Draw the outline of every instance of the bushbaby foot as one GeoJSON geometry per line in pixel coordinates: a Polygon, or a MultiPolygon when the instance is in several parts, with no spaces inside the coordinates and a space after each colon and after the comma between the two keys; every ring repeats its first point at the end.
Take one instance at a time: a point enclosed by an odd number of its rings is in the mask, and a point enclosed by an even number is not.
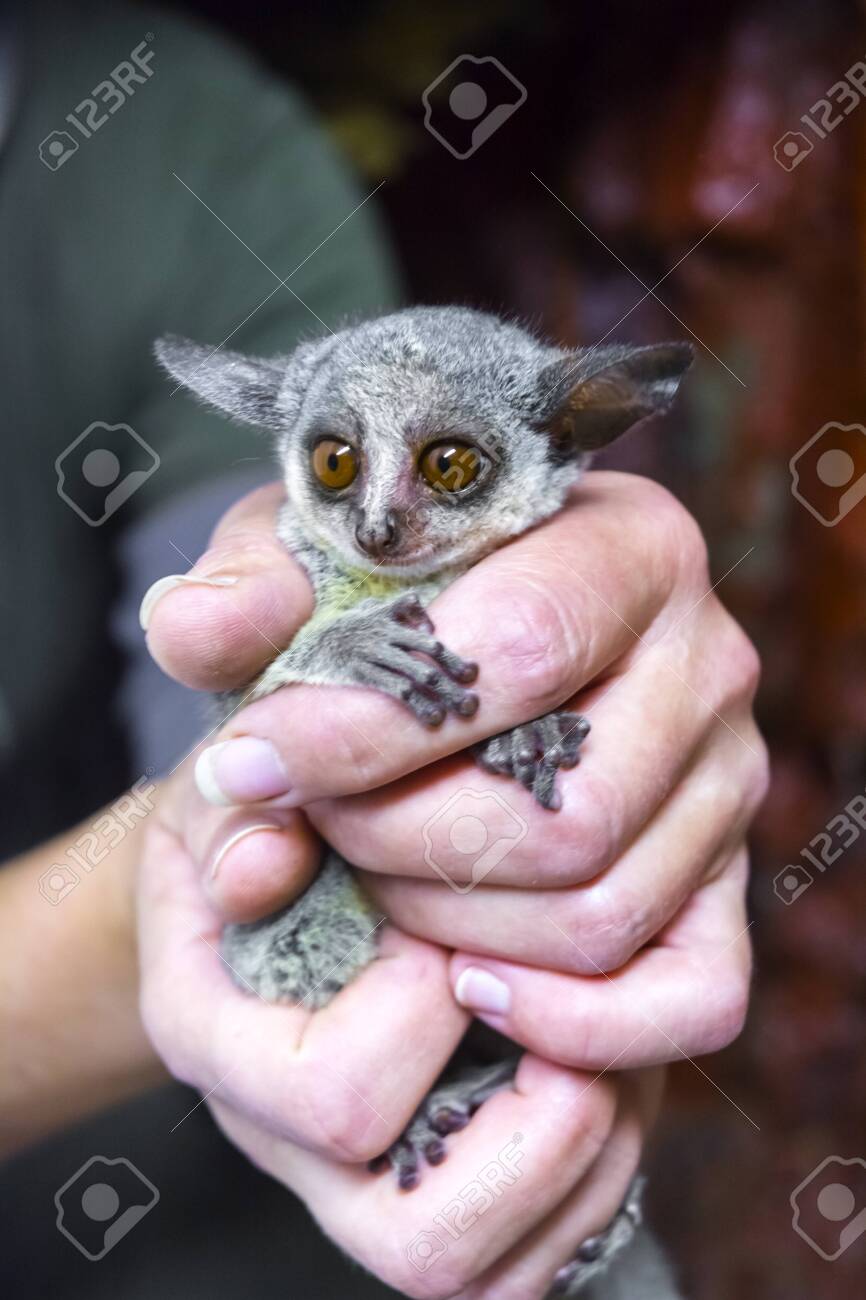
{"type": "Polygon", "coordinates": [[[466,1127],[472,1116],[489,1097],[510,1085],[514,1077],[518,1058],[514,1057],[491,1066],[467,1068],[446,1076],[426,1097],[401,1137],[381,1156],[370,1162],[369,1167],[374,1173],[389,1168],[394,1169],[400,1189],[407,1191],[413,1189],[420,1183],[422,1162],[435,1167],[447,1157],[446,1137],[466,1127]]]}
{"type": "Polygon", "coordinates": [[[578,1249],[573,1260],[558,1271],[548,1296],[548,1300],[577,1296],[590,1281],[605,1272],[614,1259],[631,1241],[642,1220],[641,1205],[642,1193],[645,1181],[642,1177],[636,1177],[632,1182],[622,1205],[614,1218],[602,1232],[584,1241],[578,1249]]]}
{"type": "Polygon", "coordinates": [[[591,728],[588,720],[579,715],[566,712],[552,712],[538,719],[492,737],[473,748],[479,764],[490,772],[509,775],[520,781],[547,810],[558,810],[561,806],[561,797],[555,785],[556,770],[574,767],[579,761],[579,748],[591,728]]]}

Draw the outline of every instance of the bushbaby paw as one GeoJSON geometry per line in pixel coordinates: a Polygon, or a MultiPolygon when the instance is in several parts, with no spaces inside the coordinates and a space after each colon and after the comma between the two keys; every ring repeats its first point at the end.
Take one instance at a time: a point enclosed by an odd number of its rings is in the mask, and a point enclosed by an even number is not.
{"type": "Polygon", "coordinates": [[[641,1202],[645,1179],[637,1176],[632,1182],[619,1211],[604,1230],[581,1243],[573,1259],[558,1271],[546,1300],[559,1300],[563,1297],[574,1297],[580,1294],[589,1282],[606,1272],[611,1263],[632,1240],[642,1220],[641,1202]]]}
{"type": "Polygon", "coordinates": [[[561,796],[556,787],[556,774],[559,769],[573,768],[579,761],[581,744],[591,728],[588,720],[579,715],[566,712],[553,712],[540,718],[490,738],[474,747],[475,756],[480,765],[490,772],[512,776],[533,793],[537,801],[545,808],[554,811],[561,807],[561,796]]]}
{"type": "Polygon", "coordinates": [[[511,1084],[516,1068],[516,1057],[491,1066],[473,1067],[448,1075],[424,1100],[404,1133],[383,1155],[370,1162],[369,1167],[372,1172],[380,1172],[389,1168],[393,1170],[401,1190],[410,1191],[420,1184],[424,1164],[436,1166],[447,1158],[446,1138],[466,1127],[475,1113],[488,1098],[511,1084]]]}
{"type": "Polygon", "coordinates": [[[440,726],[449,712],[462,717],[473,716],[479,706],[478,695],[464,688],[477,678],[478,665],[455,654],[433,635],[433,625],[417,594],[409,592],[385,607],[356,638],[353,649],[359,681],[400,699],[422,723],[431,727],[440,726]]]}

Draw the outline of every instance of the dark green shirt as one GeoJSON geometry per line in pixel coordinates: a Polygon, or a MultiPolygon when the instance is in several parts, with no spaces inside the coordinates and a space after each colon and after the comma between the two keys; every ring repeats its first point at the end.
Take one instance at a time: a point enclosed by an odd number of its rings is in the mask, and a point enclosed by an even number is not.
{"type": "Polygon", "coordinates": [[[32,6],[11,52],[19,83],[0,152],[0,363],[3,375],[0,447],[0,781],[0,856],[45,838],[119,792],[128,776],[114,702],[122,663],[108,633],[109,612],[118,592],[117,541],[132,522],[183,488],[271,451],[266,437],[197,408],[158,371],[150,353],[154,336],[169,331],[262,354],[289,350],[300,337],[337,329],[348,314],[373,314],[394,304],[394,279],[372,206],[353,183],[308,111],[291,91],[218,37],[158,10],[106,4],[32,6]],[[123,484],[130,473],[141,483],[104,523],[91,527],[58,492],[57,458],[64,475],[63,490],[93,515],[99,487],[82,483],[83,453],[109,438],[123,484]],[[98,428],[76,443],[93,422],[130,427],[107,435],[98,428]]]}
{"type": "MultiPolygon", "coordinates": [[[[0,362],[3,380],[0,511],[0,856],[41,840],[117,795],[132,774],[117,704],[123,662],[109,631],[120,593],[120,558],[132,537],[152,538],[173,505],[197,497],[192,488],[270,454],[267,439],[203,412],[159,374],[149,354],[153,337],[170,330],[217,344],[234,331],[229,345],[266,354],[290,349],[299,336],[337,327],[346,313],[374,313],[393,305],[394,283],[371,203],[349,216],[362,198],[308,112],[292,93],[220,39],[158,10],[79,3],[30,9],[19,43],[4,45],[18,74],[18,92],[0,142],[0,362]],[[95,493],[81,485],[82,445],[65,451],[94,422],[129,425],[150,451],[128,435],[113,444],[123,474],[139,472],[136,489],[100,526],[92,527],[59,495],[55,461],[61,456],[68,495],[93,511],[95,493]],[[141,46],[153,72],[121,99],[103,85],[96,114],[84,101],[123,64],[141,46]],[[78,145],[54,170],[40,159],[59,160],[49,147],[62,130],[78,145]],[[86,139],[66,116],[98,121],[110,103],[116,107],[86,139]]],[[[325,1241],[296,1198],[260,1174],[220,1136],[193,1093],[176,1085],[97,1117],[16,1158],[0,1172],[0,1294],[73,1300],[234,1299],[238,1296],[371,1299],[393,1294],[349,1263],[325,1241]],[[54,1194],[96,1155],[128,1158],[161,1192],[152,1213],[97,1264],[85,1258],[57,1231],[54,1194]]]]}

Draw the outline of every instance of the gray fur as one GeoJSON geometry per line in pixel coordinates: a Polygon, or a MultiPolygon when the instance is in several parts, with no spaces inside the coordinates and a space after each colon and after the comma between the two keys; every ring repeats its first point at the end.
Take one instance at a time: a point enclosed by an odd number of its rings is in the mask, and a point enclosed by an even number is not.
{"type": "MultiPolygon", "coordinates": [[[[474,562],[559,509],[592,453],[637,422],[668,407],[693,353],[686,344],[567,350],[539,341],[525,329],[491,315],[460,307],[414,308],[350,327],[281,358],[257,359],[167,336],[156,344],[157,357],[174,378],[226,414],[274,430],[288,497],[278,525],[282,540],[308,571],[317,599],[313,618],[249,689],[223,700],[227,713],[245,697],[259,698],[291,682],[369,686],[401,699],[424,724],[437,726],[449,712],[469,716],[477,706],[477,696],[459,688],[470,681],[469,668],[433,639],[430,620],[414,639],[395,635],[395,608],[401,595],[429,599],[474,562]],[[452,436],[474,444],[483,465],[476,481],[454,494],[431,488],[417,470],[419,454],[433,441],[452,436]],[[317,439],[326,434],[354,445],[362,465],[355,483],[338,493],[322,489],[311,472],[310,456],[317,439]],[[357,535],[382,536],[387,526],[395,541],[373,566],[357,535]]],[[[555,776],[548,761],[529,784],[545,807],[556,807],[555,776]]]]}
{"type": "MultiPolygon", "coordinates": [[[[249,696],[260,698],[290,682],[366,686],[397,697],[425,724],[436,727],[450,713],[469,717],[478,708],[478,697],[466,688],[478,670],[438,642],[423,604],[478,559],[558,510],[593,452],[645,417],[668,408],[693,353],[687,344],[566,350],[538,340],[523,327],[460,306],[413,309],[354,325],[275,359],[252,358],[170,336],[156,342],[156,355],[171,375],[207,403],[238,419],[274,430],[288,498],[278,525],[280,537],[309,573],[316,599],[313,617],[250,687],[222,698],[224,716],[249,696]],[[474,445],[482,466],[476,481],[451,494],[430,487],[417,470],[423,448],[443,438],[456,438],[474,445]],[[324,435],[352,444],[361,467],[354,483],[336,493],[322,488],[311,471],[311,450],[324,435]],[[383,537],[387,520],[392,543],[373,567],[358,536],[383,537]]],[[[248,983],[270,999],[303,998],[321,964],[339,967],[339,975],[321,985],[320,999],[344,984],[364,963],[345,959],[345,945],[370,918],[345,864],[334,855],[290,913],[225,931],[225,955],[248,983]]],[[[556,770],[574,765],[589,724],[574,714],[554,713],[477,745],[476,757],[489,770],[519,779],[550,810],[559,807],[556,770]]]]}
{"type": "MultiPolygon", "coordinates": [[[[438,642],[424,604],[476,561],[558,510],[594,452],[646,417],[668,409],[693,353],[687,344],[567,350],[540,341],[518,325],[464,307],[415,308],[351,327],[275,359],[250,358],[167,336],[156,344],[156,355],[167,371],[207,403],[235,418],[274,430],[288,498],[278,524],[279,536],[308,572],[317,599],[313,617],[251,687],[258,698],[290,682],[362,685],[393,695],[427,725],[440,725],[447,712],[469,717],[479,698],[466,689],[478,670],[438,642]],[[430,443],[452,438],[474,445],[482,465],[476,480],[452,495],[429,487],[418,472],[419,456],[430,443]],[[353,445],[361,468],[352,486],[330,493],[316,482],[310,464],[312,449],[323,435],[353,445]],[[375,565],[360,543],[366,537],[381,547],[375,565]]],[[[348,864],[332,850],[315,880],[290,908],[252,924],[226,927],[222,950],[238,981],[269,1001],[296,1000],[314,1009],[323,1006],[376,956],[375,931],[381,919],[364,897],[348,864]]],[[[444,1157],[443,1135],[461,1127],[487,1096],[511,1083],[514,1060],[446,1077],[421,1106],[404,1134],[386,1155],[405,1188],[418,1182],[422,1157],[434,1164],[444,1157]]],[[[557,712],[481,743],[475,755],[488,770],[518,778],[548,809],[557,809],[556,770],[575,765],[588,724],[576,715],[557,712]]],[[[564,1270],[560,1282],[573,1295],[633,1236],[636,1200],[632,1197],[601,1241],[598,1258],[564,1270]]],[[[223,697],[225,713],[251,692],[223,697]]]]}
{"type": "MultiPolygon", "coordinates": [[[[478,670],[438,642],[423,604],[475,561],[558,510],[592,453],[633,424],[668,407],[693,354],[688,344],[567,350],[539,341],[523,327],[460,306],[412,309],[358,324],[275,359],[252,358],[170,336],[156,342],[156,355],[171,376],[227,415],[274,430],[288,498],[278,526],[281,539],[308,571],[317,598],[313,616],[249,690],[222,698],[225,714],[250,695],[256,699],[294,681],[369,686],[400,699],[426,725],[439,725],[448,712],[467,717],[477,709],[478,697],[466,689],[478,670]],[[429,487],[417,465],[425,447],[445,437],[472,443],[482,465],[476,480],[451,494],[429,487]],[[322,488],[311,471],[311,450],[324,435],[352,444],[361,467],[353,484],[335,493],[322,488]],[[386,522],[392,538],[374,567],[358,538],[385,536],[386,522]]],[[[305,927],[320,945],[331,930],[325,963],[340,963],[344,939],[355,937],[354,917],[344,934],[343,906],[369,918],[341,860],[335,856],[293,909],[294,920],[283,915],[226,931],[226,954],[247,981],[270,998],[302,997],[322,955],[299,957],[305,927]]],[[[588,725],[576,715],[555,713],[490,739],[475,749],[486,769],[516,777],[549,809],[559,807],[555,770],[574,765],[588,725]]],[[[357,961],[344,961],[338,984],[360,968],[357,961]]]]}
{"type": "Polygon", "coordinates": [[[342,858],[333,851],[329,852],[312,886],[289,908],[256,922],[225,927],[221,952],[236,981],[268,1002],[293,1001],[314,1010],[323,1006],[376,957],[376,931],[382,919],[363,894],[342,858]]]}
{"type": "Polygon", "coordinates": [[[567,350],[539,341],[525,329],[491,315],[460,307],[414,308],[353,326],[321,341],[304,344],[288,357],[258,360],[174,338],[159,340],[155,352],[167,370],[206,402],[239,419],[275,430],[289,504],[282,532],[291,549],[301,540],[349,569],[369,569],[369,558],[354,541],[358,521],[379,524],[390,509],[402,528],[401,545],[387,560],[387,573],[415,579],[470,564],[559,509],[591,453],[646,416],[667,409],[692,356],[688,344],[567,350]],[[413,470],[417,452],[438,435],[468,438],[486,452],[487,464],[477,483],[456,498],[428,488],[413,470]],[[363,471],[350,490],[327,498],[317,487],[308,469],[310,444],[322,432],[345,438],[362,449],[363,471]]]}

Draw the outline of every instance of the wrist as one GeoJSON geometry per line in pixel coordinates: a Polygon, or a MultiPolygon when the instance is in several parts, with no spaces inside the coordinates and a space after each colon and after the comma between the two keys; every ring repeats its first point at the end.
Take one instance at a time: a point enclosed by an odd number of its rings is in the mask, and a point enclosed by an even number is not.
{"type": "Polygon", "coordinates": [[[0,874],[0,1038],[9,1043],[9,1067],[0,1078],[0,1112],[4,1117],[6,1152],[160,1082],[165,1076],[142,1027],[138,1009],[138,973],[134,918],[134,880],[148,808],[139,801],[137,817],[129,794],[87,822],[9,864],[0,874]],[[61,890],[53,888],[52,872],[65,883],[61,890]]]}

